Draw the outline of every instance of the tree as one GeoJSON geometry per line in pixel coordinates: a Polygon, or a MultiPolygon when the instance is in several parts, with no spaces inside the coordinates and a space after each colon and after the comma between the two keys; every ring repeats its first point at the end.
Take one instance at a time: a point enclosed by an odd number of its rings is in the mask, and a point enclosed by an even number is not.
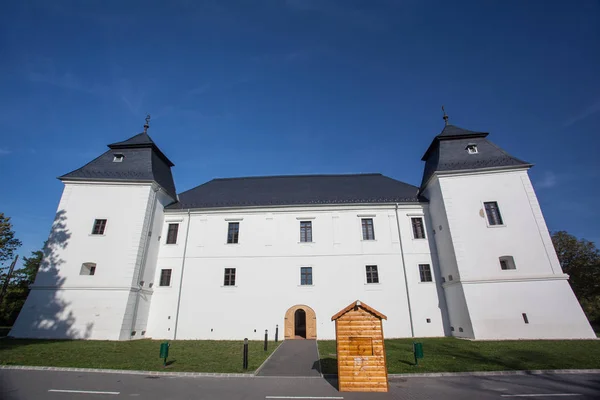
{"type": "Polygon", "coordinates": [[[8,326],[12,326],[24,304],[29,293],[29,287],[34,281],[41,264],[43,256],[43,251],[33,251],[30,257],[23,257],[24,267],[15,271],[11,280],[5,297],[0,305],[0,325],[8,326]]]}
{"type": "Polygon", "coordinates": [[[552,232],[552,240],[563,271],[570,276],[569,281],[588,318],[591,322],[600,323],[600,252],[596,247],[594,243],[584,239],[579,239],[572,235],[564,231],[552,232]]]}
{"type": "Polygon", "coordinates": [[[12,226],[10,222],[10,217],[5,217],[4,213],[0,213],[0,264],[12,259],[16,249],[22,245],[21,241],[16,238],[12,226]]]}

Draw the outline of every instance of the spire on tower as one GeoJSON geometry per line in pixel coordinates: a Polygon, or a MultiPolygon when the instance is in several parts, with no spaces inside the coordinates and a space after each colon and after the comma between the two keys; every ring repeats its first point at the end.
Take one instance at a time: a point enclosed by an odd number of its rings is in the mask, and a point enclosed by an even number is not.
{"type": "Polygon", "coordinates": [[[444,114],[443,118],[445,122],[446,127],[448,124],[448,120],[449,118],[446,112],[445,111],[444,106],[442,106],[442,110],[444,114]]]}
{"type": "Polygon", "coordinates": [[[149,114],[148,114],[145,119],[144,129],[144,133],[147,133],[147,131],[149,127],[149,121],[151,117],[149,114]]]}

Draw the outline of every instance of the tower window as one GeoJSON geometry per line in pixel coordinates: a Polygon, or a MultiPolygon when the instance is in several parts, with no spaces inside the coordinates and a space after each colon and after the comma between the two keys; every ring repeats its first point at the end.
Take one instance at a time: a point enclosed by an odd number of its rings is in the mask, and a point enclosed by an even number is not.
{"type": "Polygon", "coordinates": [[[500,265],[502,270],[512,270],[516,269],[516,264],[515,266],[514,258],[511,256],[503,256],[499,258],[500,265]]]}
{"type": "Polygon", "coordinates": [[[88,262],[84,263],[83,263],[80,271],[80,275],[86,275],[90,276],[95,275],[96,265],[96,263],[88,262]]]}
{"type": "Polygon", "coordinates": [[[312,242],[312,221],[301,221],[300,224],[300,242],[312,242]]]}
{"type": "Polygon", "coordinates": [[[477,145],[475,144],[468,144],[466,148],[468,154],[477,154],[478,152],[477,145]]]}
{"type": "Polygon", "coordinates": [[[499,210],[498,203],[495,201],[491,202],[484,202],[485,211],[487,216],[489,226],[503,225],[503,220],[499,210]]]}
{"type": "Polygon", "coordinates": [[[95,219],[93,228],[92,233],[92,235],[103,235],[105,230],[107,220],[105,219],[95,219]]]}
{"type": "Polygon", "coordinates": [[[124,158],[124,155],[122,154],[114,154],[113,162],[122,162],[124,158]]]}
{"type": "Polygon", "coordinates": [[[301,267],[301,285],[311,285],[313,284],[312,275],[312,267],[301,267]]]}

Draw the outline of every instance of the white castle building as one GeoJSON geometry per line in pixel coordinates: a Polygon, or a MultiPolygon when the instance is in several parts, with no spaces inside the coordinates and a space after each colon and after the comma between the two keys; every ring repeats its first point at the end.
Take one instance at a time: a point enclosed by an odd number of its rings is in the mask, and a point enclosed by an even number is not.
{"type": "Polygon", "coordinates": [[[560,266],[528,172],[532,165],[513,157],[487,139],[487,133],[469,131],[447,124],[424,153],[425,169],[420,188],[379,174],[283,176],[216,179],[177,195],[171,172],[173,164],[145,132],[109,146],[109,150],[83,167],[60,177],[64,189],[39,273],[10,335],[16,337],[110,339],[262,339],[266,329],[272,339],[277,328],[279,337],[333,339],[336,333],[330,317],[357,298],[388,316],[383,328],[387,338],[450,336],[479,339],[596,338],[560,266]]]}

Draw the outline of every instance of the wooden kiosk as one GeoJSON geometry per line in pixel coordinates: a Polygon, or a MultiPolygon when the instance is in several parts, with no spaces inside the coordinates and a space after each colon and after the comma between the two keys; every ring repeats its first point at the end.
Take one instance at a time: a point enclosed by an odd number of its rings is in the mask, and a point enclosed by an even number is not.
{"type": "Polygon", "coordinates": [[[388,383],[386,359],[382,323],[382,319],[388,318],[384,315],[358,300],[331,317],[336,326],[336,340],[338,372],[339,391],[356,392],[388,392],[388,383]]]}

